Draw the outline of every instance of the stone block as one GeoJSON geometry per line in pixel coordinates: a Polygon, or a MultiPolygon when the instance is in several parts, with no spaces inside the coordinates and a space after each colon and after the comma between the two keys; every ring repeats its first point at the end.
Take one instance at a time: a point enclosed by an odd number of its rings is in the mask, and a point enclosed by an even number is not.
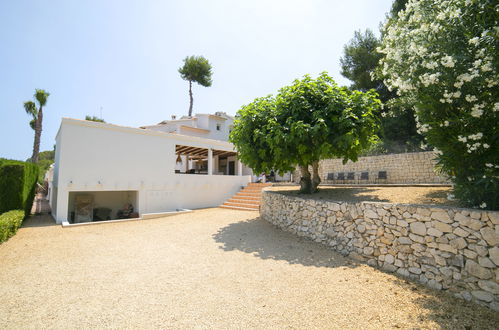
{"type": "Polygon", "coordinates": [[[439,237],[443,235],[443,232],[435,228],[428,228],[427,232],[427,236],[428,235],[436,237],[439,237]]]}
{"type": "Polygon", "coordinates": [[[449,242],[449,244],[453,247],[457,249],[462,249],[466,247],[467,245],[467,243],[465,239],[461,237],[454,239],[449,242]]]}
{"type": "Polygon", "coordinates": [[[499,238],[494,229],[493,229],[489,227],[485,227],[480,229],[480,232],[483,238],[488,244],[492,246],[496,246],[499,245],[499,238]]]}
{"type": "Polygon", "coordinates": [[[494,298],[492,294],[488,292],[480,290],[476,290],[471,292],[472,296],[477,299],[481,301],[489,302],[493,301],[494,298]]]}
{"type": "Polygon", "coordinates": [[[448,244],[444,244],[442,243],[438,245],[438,248],[442,251],[449,252],[455,254],[457,254],[457,249],[448,244]]]}
{"type": "Polygon", "coordinates": [[[431,213],[431,218],[446,223],[451,223],[454,221],[450,219],[448,212],[444,211],[435,211],[431,213]]]}
{"type": "Polygon", "coordinates": [[[499,284],[493,281],[479,280],[478,282],[478,286],[485,291],[489,292],[493,294],[499,295],[499,284]]]}
{"type": "Polygon", "coordinates": [[[414,222],[410,224],[410,229],[413,233],[417,235],[424,236],[426,235],[426,227],[424,223],[420,222],[414,222]]]}
{"type": "Polygon", "coordinates": [[[423,244],[425,243],[424,237],[410,233],[409,236],[410,239],[415,242],[423,244]]]}
{"type": "Polygon", "coordinates": [[[448,224],[439,221],[435,221],[432,223],[434,228],[444,233],[450,233],[453,231],[453,227],[448,224]]]}
{"type": "Polygon", "coordinates": [[[459,227],[458,227],[454,229],[453,233],[458,236],[462,237],[466,237],[470,234],[467,231],[459,227]]]}
{"type": "Polygon", "coordinates": [[[497,266],[499,266],[499,247],[495,247],[491,249],[489,249],[489,257],[493,263],[497,266]]]}
{"type": "Polygon", "coordinates": [[[496,268],[496,266],[489,258],[485,257],[479,257],[478,260],[479,265],[486,268],[496,268]]]}
{"type": "Polygon", "coordinates": [[[364,217],[367,218],[375,219],[379,218],[379,215],[377,213],[370,209],[366,209],[365,211],[364,209],[364,217]]]}
{"type": "Polygon", "coordinates": [[[471,260],[467,260],[466,263],[465,267],[465,271],[469,274],[483,280],[490,279],[492,276],[492,272],[488,269],[481,266],[475,262],[471,260]]]}

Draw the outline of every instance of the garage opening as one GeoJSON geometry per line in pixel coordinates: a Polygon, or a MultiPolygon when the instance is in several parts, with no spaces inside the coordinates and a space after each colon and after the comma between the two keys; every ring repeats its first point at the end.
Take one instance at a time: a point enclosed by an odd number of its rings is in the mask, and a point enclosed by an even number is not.
{"type": "Polygon", "coordinates": [[[68,223],[80,223],[100,221],[137,218],[139,217],[137,199],[138,191],[82,191],[78,192],[69,192],[68,223]]]}

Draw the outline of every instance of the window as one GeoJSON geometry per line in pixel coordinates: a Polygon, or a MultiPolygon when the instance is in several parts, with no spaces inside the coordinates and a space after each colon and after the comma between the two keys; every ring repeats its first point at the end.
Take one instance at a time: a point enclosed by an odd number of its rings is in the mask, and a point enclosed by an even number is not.
{"type": "Polygon", "coordinates": [[[218,123],[216,125],[216,130],[219,131],[221,130],[221,125],[222,124],[218,123]]]}

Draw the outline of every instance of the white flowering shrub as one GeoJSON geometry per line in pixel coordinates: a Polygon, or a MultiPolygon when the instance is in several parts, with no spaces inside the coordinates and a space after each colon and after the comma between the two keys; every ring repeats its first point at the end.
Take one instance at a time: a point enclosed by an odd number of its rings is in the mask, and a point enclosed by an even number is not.
{"type": "Polygon", "coordinates": [[[498,73],[499,29],[498,22],[499,5],[496,1],[482,0],[410,0],[404,11],[399,12],[398,18],[387,22],[384,27],[384,37],[378,51],[385,55],[380,64],[380,70],[386,85],[415,107],[419,130],[439,154],[439,166],[454,182],[455,196],[467,206],[498,209],[499,189],[499,132],[499,78],[498,73]]]}

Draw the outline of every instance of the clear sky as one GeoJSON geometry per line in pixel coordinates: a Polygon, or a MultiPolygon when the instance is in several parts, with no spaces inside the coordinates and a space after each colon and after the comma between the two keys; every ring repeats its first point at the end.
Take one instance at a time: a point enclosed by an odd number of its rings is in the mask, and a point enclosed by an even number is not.
{"type": "Polygon", "coordinates": [[[83,118],[87,115],[102,116],[107,122],[129,126],[153,124],[176,115],[188,115],[188,83],[180,78],[177,71],[186,55],[204,55],[213,65],[213,86],[208,88],[194,85],[194,113],[210,113],[224,111],[233,115],[241,106],[250,102],[255,98],[274,93],[281,87],[306,74],[316,75],[327,70],[340,85],[349,85],[348,81],[340,75],[339,61],[345,44],[351,39],[355,30],[370,28],[378,33],[379,25],[392,4],[391,0],[194,0],[187,1],[147,0],[126,1],[122,0],[52,0],[48,1],[2,0],[0,4],[0,157],[24,160],[31,156],[34,133],[29,126],[30,119],[23,109],[23,101],[31,100],[36,87],[51,92],[44,114],[41,150],[51,150],[62,117],[83,118]]]}

